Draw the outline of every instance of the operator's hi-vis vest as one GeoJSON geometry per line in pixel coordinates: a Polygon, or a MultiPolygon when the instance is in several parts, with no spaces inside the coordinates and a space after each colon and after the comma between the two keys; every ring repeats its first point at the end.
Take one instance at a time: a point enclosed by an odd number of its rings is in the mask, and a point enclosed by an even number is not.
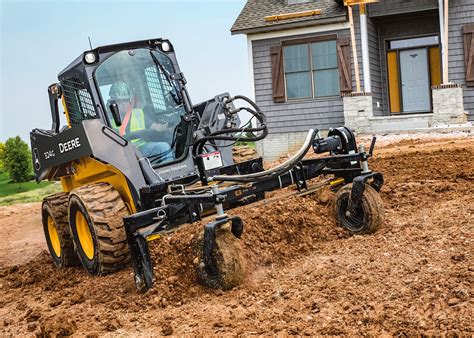
{"type": "MultiPolygon", "coordinates": [[[[120,136],[124,136],[127,132],[127,128],[129,133],[145,129],[145,116],[143,110],[137,108],[131,110],[130,116],[125,116],[121,126],[114,128],[119,129],[120,136]]],[[[146,143],[143,139],[134,139],[130,141],[137,147],[138,147],[146,143]]]]}
{"type": "Polygon", "coordinates": [[[145,129],[145,118],[144,113],[142,109],[133,109],[132,112],[130,122],[130,127],[129,131],[132,132],[145,129]]]}

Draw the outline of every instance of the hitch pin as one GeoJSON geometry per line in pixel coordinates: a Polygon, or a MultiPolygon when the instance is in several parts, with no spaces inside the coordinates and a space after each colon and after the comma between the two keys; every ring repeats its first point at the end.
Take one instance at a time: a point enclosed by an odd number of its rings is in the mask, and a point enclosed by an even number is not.
{"type": "MultiPolygon", "coordinates": [[[[224,212],[223,204],[221,203],[216,203],[215,206],[217,213],[217,218],[225,217],[226,215],[224,212]]],[[[214,196],[219,194],[219,188],[217,184],[211,187],[212,193],[214,196]]]]}

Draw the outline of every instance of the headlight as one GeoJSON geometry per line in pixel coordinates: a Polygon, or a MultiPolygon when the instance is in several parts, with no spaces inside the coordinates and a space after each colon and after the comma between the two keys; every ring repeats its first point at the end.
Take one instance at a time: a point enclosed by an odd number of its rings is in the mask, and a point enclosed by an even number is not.
{"type": "Polygon", "coordinates": [[[161,48],[163,52],[169,52],[171,50],[171,46],[169,42],[165,41],[161,43],[161,48]]]}
{"type": "Polygon", "coordinates": [[[89,52],[85,54],[84,59],[86,63],[91,64],[95,62],[96,60],[96,56],[93,52],[89,52]]]}
{"type": "Polygon", "coordinates": [[[60,95],[61,93],[61,87],[56,82],[48,87],[49,93],[53,95],[60,95]]]}

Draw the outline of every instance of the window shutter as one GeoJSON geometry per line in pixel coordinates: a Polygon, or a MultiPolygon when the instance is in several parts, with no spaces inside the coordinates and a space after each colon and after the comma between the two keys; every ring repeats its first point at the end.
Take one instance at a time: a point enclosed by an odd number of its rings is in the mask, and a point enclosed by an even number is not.
{"type": "Polygon", "coordinates": [[[337,49],[338,61],[340,80],[340,93],[348,92],[352,92],[352,76],[350,58],[350,38],[339,38],[337,41],[337,49]]]}
{"type": "Polygon", "coordinates": [[[465,68],[466,78],[466,86],[474,86],[474,24],[468,24],[463,27],[464,47],[465,68]]]}
{"type": "Polygon", "coordinates": [[[272,83],[273,97],[275,103],[280,103],[285,101],[285,89],[284,80],[283,59],[282,46],[272,46],[270,50],[271,58],[272,83]]]}

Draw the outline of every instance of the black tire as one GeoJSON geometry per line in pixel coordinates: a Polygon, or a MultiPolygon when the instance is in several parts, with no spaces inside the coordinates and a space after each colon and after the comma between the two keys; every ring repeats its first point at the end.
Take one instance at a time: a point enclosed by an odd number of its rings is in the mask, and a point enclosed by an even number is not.
{"type": "Polygon", "coordinates": [[[127,266],[130,260],[130,254],[125,229],[123,223],[123,218],[129,215],[128,210],[117,191],[108,183],[98,183],[76,189],[71,192],[69,200],[69,224],[78,256],[85,269],[92,275],[101,275],[117,271],[127,266]]]}
{"type": "Polygon", "coordinates": [[[196,244],[196,250],[198,250],[200,259],[199,264],[196,268],[198,279],[202,284],[210,288],[228,290],[233,288],[241,283],[245,275],[244,259],[242,255],[242,251],[240,245],[240,240],[235,237],[230,230],[230,227],[226,225],[223,228],[216,230],[216,245],[213,250],[211,261],[211,267],[205,267],[202,260],[203,244],[203,235],[200,236],[196,244]]]}
{"type": "Polygon", "coordinates": [[[354,234],[367,234],[374,233],[382,225],[384,218],[384,209],[382,200],[378,192],[368,184],[365,185],[361,206],[357,209],[354,215],[346,215],[349,198],[352,188],[352,184],[348,184],[341,188],[336,195],[335,204],[335,212],[338,223],[349,231],[354,234]]]}
{"type": "Polygon", "coordinates": [[[79,265],[80,263],[74,248],[72,237],[70,233],[68,221],[68,193],[58,193],[47,197],[43,200],[42,207],[42,220],[45,237],[50,254],[54,264],[58,268],[65,268],[79,265]]]}

